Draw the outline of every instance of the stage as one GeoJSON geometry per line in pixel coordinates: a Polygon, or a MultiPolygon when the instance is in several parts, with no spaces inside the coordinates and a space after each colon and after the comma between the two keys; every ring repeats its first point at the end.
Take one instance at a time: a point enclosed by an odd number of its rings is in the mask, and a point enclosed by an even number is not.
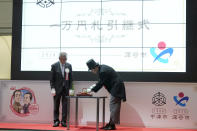
{"type": "MultiPolygon", "coordinates": [[[[53,131],[64,131],[68,130],[64,127],[52,127],[52,124],[32,124],[16,123],[0,123],[0,130],[4,130],[5,131],[9,130],[22,131],[36,130],[38,131],[42,130],[53,131]]],[[[117,126],[117,130],[115,131],[197,131],[197,129],[177,129],[161,128],[148,128],[132,127],[127,127],[117,126]]],[[[92,126],[78,126],[78,128],[75,128],[75,127],[71,125],[70,131],[95,131],[96,129],[96,127],[92,126]]]]}

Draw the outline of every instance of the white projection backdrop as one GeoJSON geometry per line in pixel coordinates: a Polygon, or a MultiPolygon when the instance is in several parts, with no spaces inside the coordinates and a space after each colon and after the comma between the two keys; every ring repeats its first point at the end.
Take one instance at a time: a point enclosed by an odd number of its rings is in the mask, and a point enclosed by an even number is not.
{"type": "Polygon", "coordinates": [[[59,51],[64,51],[68,53],[68,62],[72,64],[74,71],[87,71],[86,62],[92,58],[96,61],[102,64],[106,64],[112,66],[115,70],[123,72],[186,72],[186,0],[23,0],[22,29],[21,69],[23,71],[49,71],[51,65],[58,60],[59,51]]]}

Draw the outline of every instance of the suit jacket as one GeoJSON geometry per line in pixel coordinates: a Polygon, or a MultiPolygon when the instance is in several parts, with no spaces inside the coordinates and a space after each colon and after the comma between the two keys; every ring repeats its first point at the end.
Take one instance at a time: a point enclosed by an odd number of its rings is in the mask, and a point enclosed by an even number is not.
{"type": "Polygon", "coordinates": [[[23,109],[24,112],[23,113],[25,114],[29,113],[29,109],[30,103],[26,104],[24,104],[23,109]]]}
{"type": "Polygon", "coordinates": [[[99,81],[97,82],[95,87],[92,89],[95,93],[96,92],[102,88],[104,85],[107,90],[112,96],[120,98],[124,101],[126,101],[126,95],[125,88],[124,84],[119,75],[112,67],[105,65],[100,65],[99,67],[99,71],[98,73],[99,77],[99,81]]]}
{"type": "Polygon", "coordinates": [[[16,112],[21,113],[22,107],[20,103],[18,102],[14,102],[13,107],[16,112]]]}
{"type": "Polygon", "coordinates": [[[64,71],[65,71],[66,68],[70,69],[69,70],[68,76],[68,80],[66,80],[65,75],[66,77],[66,72],[64,72],[64,74],[64,78],[62,75],[62,71],[60,66],[60,62],[59,61],[51,65],[51,75],[50,84],[52,89],[53,87],[56,91],[57,96],[59,94],[63,91],[64,88],[69,89],[73,88],[72,87],[72,68],[71,64],[67,63],[66,62],[65,67],[64,71]]]}

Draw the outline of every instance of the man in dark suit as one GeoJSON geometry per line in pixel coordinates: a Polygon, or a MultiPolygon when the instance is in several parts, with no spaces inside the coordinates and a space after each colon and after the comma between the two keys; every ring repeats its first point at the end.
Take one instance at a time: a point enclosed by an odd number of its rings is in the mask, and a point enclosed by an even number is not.
{"type": "Polygon", "coordinates": [[[99,78],[99,80],[96,84],[91,86],[88,90],[90,91],[96,92],[102,88],[104,86],[111,95],[110,100],[110,120],[108,124],[104,127],[101,129],[108,130],[114,130],[116,129],[115,124],[119,124],[120,120],[120,116],[121,100],[126,101],[126,95],[125,88],[124,84],[119,75],[112,67],[105,65],[100,65],[97,63],[92,59],[86,63],[90,71],[95,74],[98,74],[99,78]]]}
{"type": "Polygon", "coordinates": [[[61,52],[59,56],[59,61],[55,63],[51,66],[51,77],[50,82],[51,88],[51,92],[53,96],[54,102],[54,123],[53,127],[55,127],[59,126],[60,123],[59,118],[59,112],[60,100],[62,100],[62,114],[61,125],[65,127],[68,125],[66,125],[67,113],[67,99],[64,97],[69,95],[69,89],[71,89],[72,85],[72,68],[71,64],[67,63],[67,55],[65,52],[61,52]]]}

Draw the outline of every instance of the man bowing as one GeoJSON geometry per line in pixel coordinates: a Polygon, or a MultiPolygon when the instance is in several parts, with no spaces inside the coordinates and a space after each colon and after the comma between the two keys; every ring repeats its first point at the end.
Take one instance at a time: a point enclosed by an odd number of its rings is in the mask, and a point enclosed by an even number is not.
{"type": "Polygon", "coordinates": [[[91,72],[98,75],[99,76],[99,80],[96,84],[91,86],[88,90],[89,91],[97,92],[99,90],[104,86],[111,96],[110,97],[110,119],[108,124],[104,127],[101,129],[108,130],[114,130],[116,129],[115,124],[119,124],[120,122],[120,116],[121,100],[126,101],[126,97],[125,88],[124,84],[119,75],[112,67],[105,65],[100,65],[97,63],[92,59],[90,59],[86,64],[91,72]]]}

